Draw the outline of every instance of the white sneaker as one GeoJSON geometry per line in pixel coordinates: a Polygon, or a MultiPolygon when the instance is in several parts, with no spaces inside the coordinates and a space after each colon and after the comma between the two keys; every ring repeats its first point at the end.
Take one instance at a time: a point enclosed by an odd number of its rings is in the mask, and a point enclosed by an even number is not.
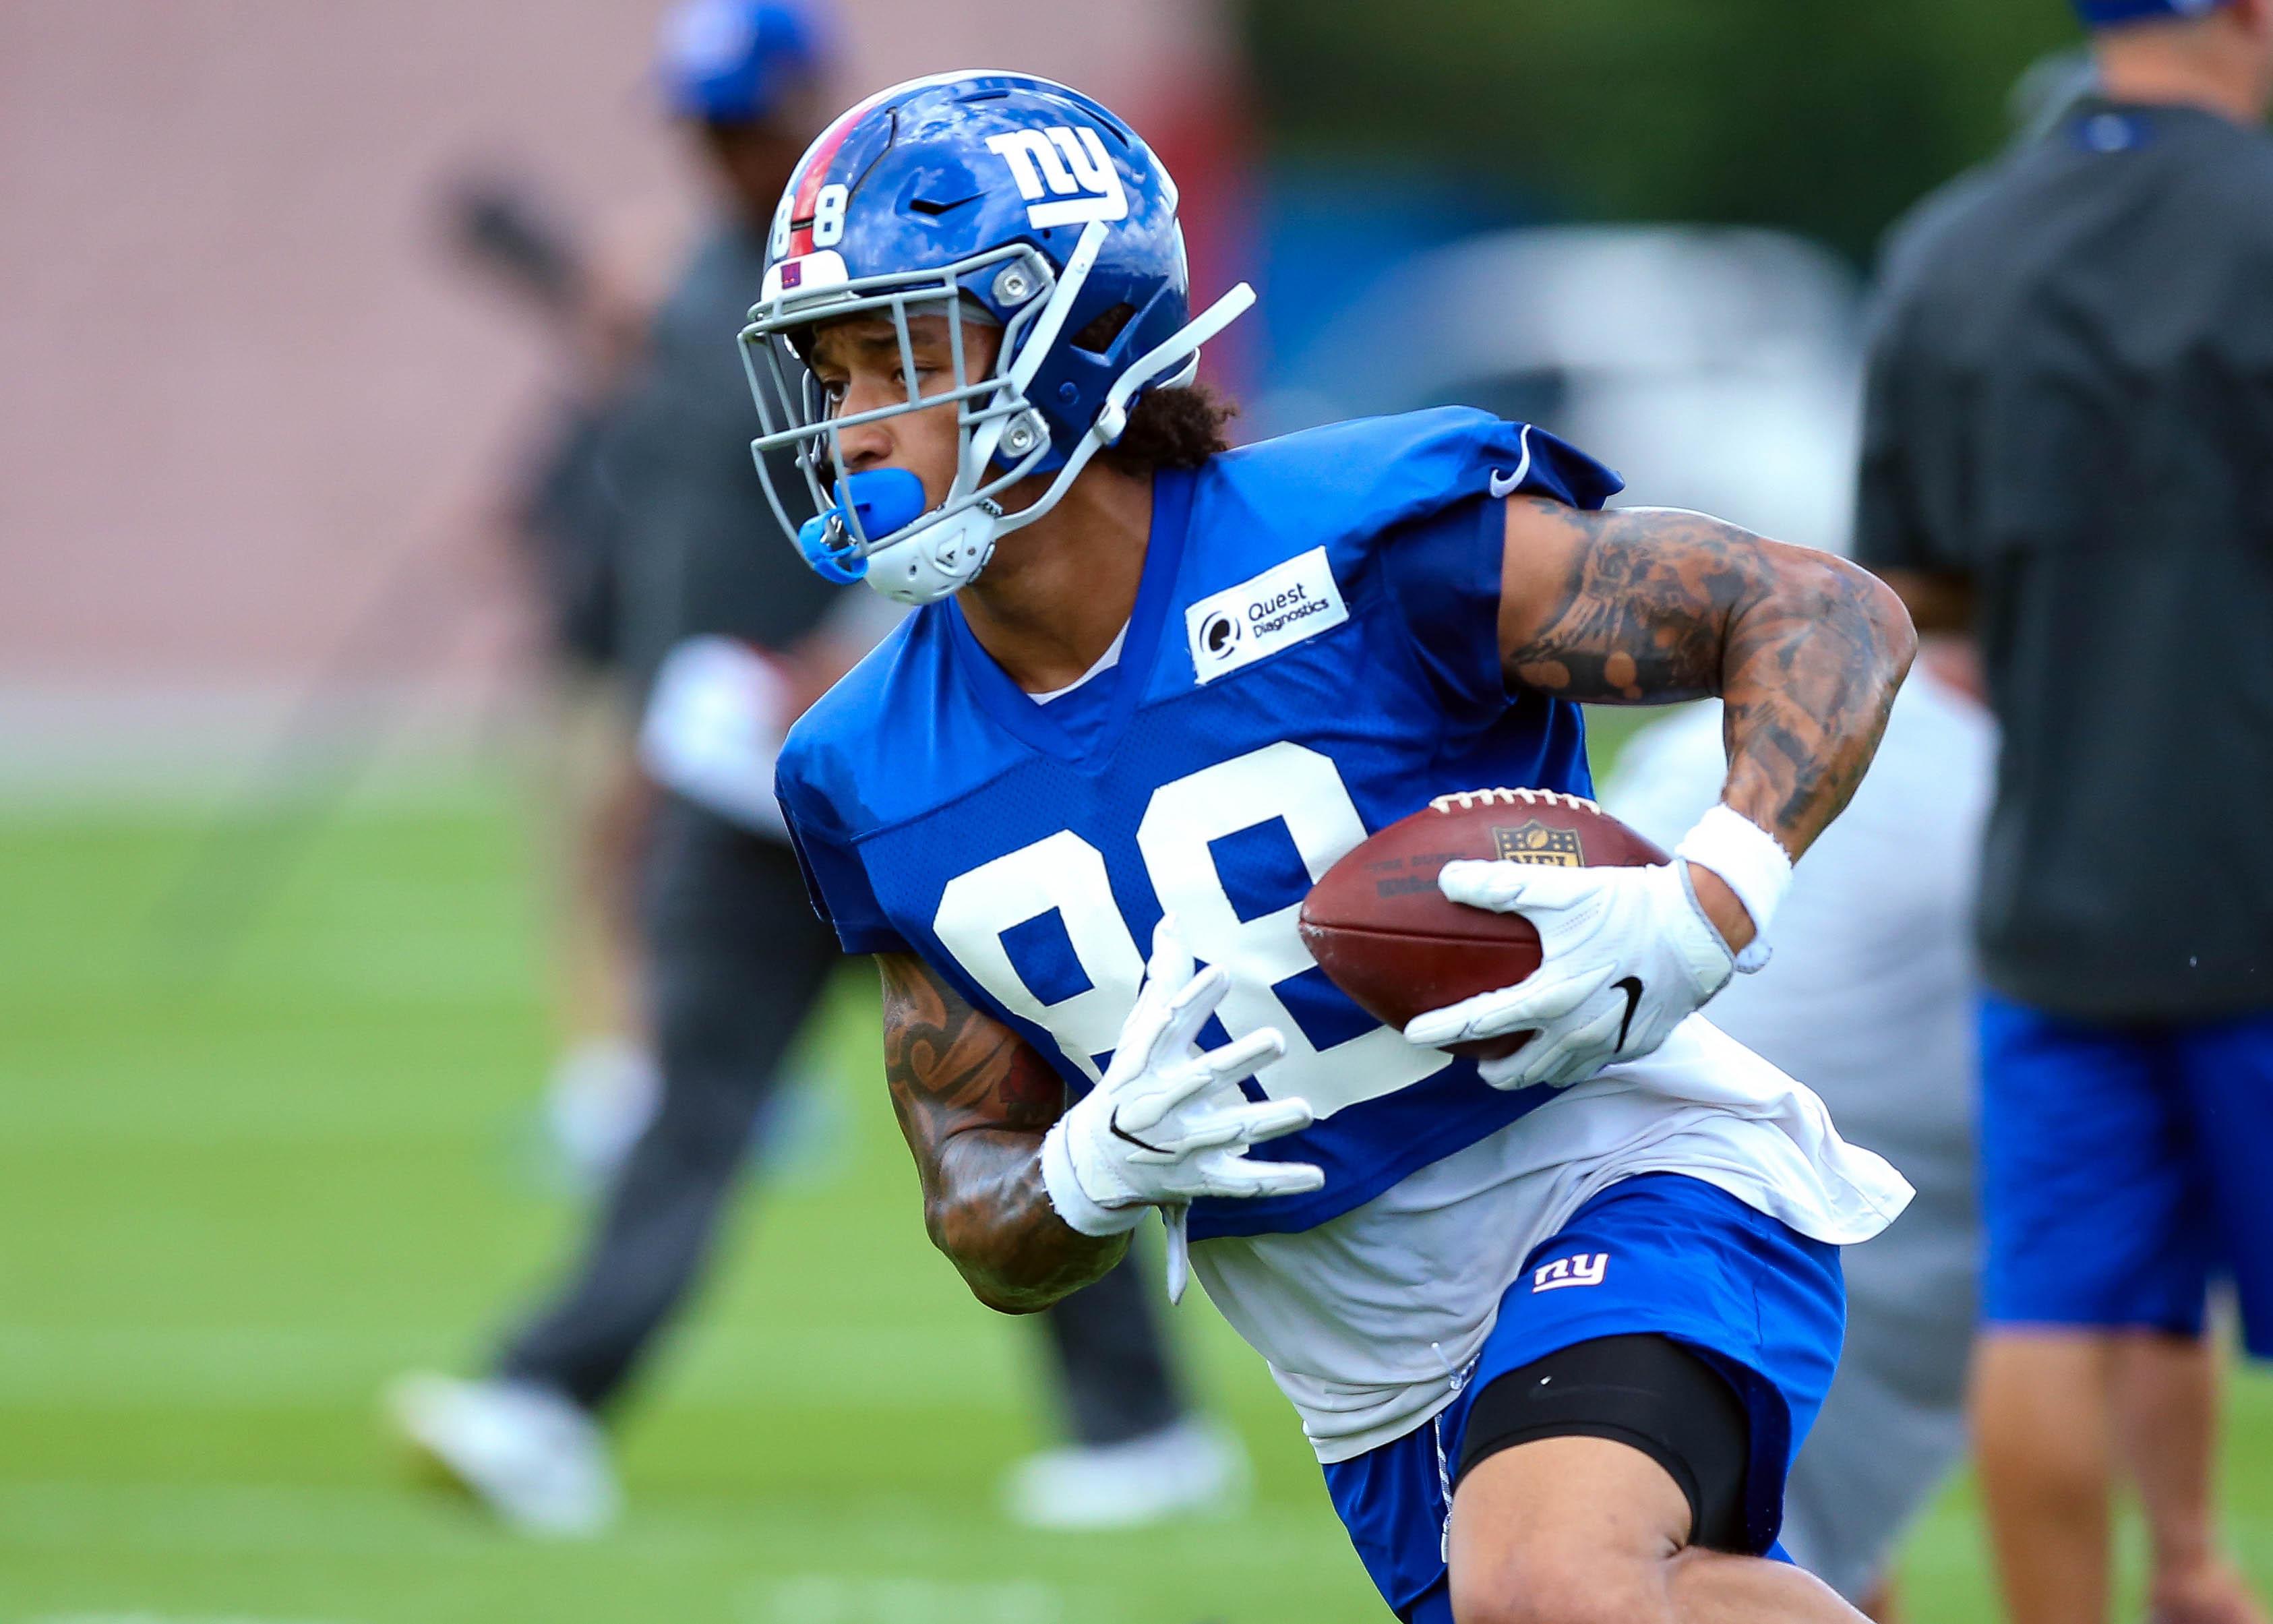
{"type": "Polygon", "coordinates": [[[1144,1436],[1114,1445],[1061,1448],[1031,1456],[1016,1465],[1005,1483],[1004,1507],[1010,1519],[1028,1528],[1058,1530],[1091,1530],[1133,1528],[1203,1510],[1230,1510],[1244,1499],[1250,1477],[1243,1449],[1230,1433],[1189,1418],[1144,1436]]]}
{"type": "Polygon", "coordinates": [[[621,1500],[602,1432],[588,1414],[560,1395],[538,1387],[496,1380],[465,1380],[427,1372],[401,1378],[386,1393],[386,1408],[396,1430],[421,1462],[452,1485],[471,1494],[516,1531],[550,1538],[581,1538],[598,1533],[617,1517],[621,1500]]]}

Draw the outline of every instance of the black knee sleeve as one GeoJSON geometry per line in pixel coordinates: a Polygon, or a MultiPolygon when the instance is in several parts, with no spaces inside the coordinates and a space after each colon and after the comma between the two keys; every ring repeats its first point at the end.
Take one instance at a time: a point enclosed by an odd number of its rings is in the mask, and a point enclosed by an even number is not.
{"type": "Polygon", "coordinates": [[[1681,1487],[1691,1507],[1692,1546],[1744,1553],[1750,1422],[1743,1402],[1724,1378],[1699,1356],[1664,1335],[1639,1335],[1603,1338],[1575,1344],[1492,1380],[1476,1397],[1468,1414],[1456,1482],[1489,1455],[1521,1444],[1561,1436],[1598,1437],[1630,1445],[1658,1462],[1681,1487]]]}

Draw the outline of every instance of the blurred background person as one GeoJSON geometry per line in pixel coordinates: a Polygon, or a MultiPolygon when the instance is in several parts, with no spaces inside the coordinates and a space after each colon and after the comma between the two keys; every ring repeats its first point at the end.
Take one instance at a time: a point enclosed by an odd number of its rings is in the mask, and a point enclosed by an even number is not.
{"type": "Polygon", "coordinates": [[[449,226],[459,253],[534,317],[564,365],[564,386],[528,453],[505,519],[537,609],[531,803],[538,862],[544,877],[559,1053],[548,1084],[544,1116],[553,1149],[581,1185],[591,1186],[612,1169],[653,1109],[658,1084],[639,982],[635,875],[652,793],[635,758],[636,698],[622,658],[623,524],[601,454],[616,402],[642,354],[653,298],[640,297],[634,270],[589,248],[523,179],[483,174],[462,184],[451,199],[449,226]]]}
{"type": "MultiPolygon", "coordinates": [[[[517,1527],[536,1534],[589,1534],[612,1521],[621,1500],[602,1423],[695,1286],[797,1035],[818,1004],[838,959],[834,941],[812,908],[773,795],[773,760],[789,725],[888,629],[896,617],[874,592],[841,593],[805,568],[770,508],[749,458],[757,420],[734,340],[763,274],[767,235],[786,181],[824,115],[825,19],[808,7],[758,0],[690,0],[664,19],[660,76],[670,103],[716,185],[720,207],[652,320],[619,389],[564,446],[551,481],[574,539],[595,537],[616,613],[608,645],[641,713],[638,759],[661,793],[643,833],[639,913],[661,1083],[651,1113],[632,1116],[626,1150],[610,1174],[592,1234],[566,1281],[504,1341],[484,1379],[413,1374],[391,1390],[394,1424],[423,1460],[517,1527]]],[[[1074,1443],[1023,1462],[1004,1489],[1010,1515],[1043,1528],[1124,1526],[1222,1501],[1242,1485],[1245,1462],[1228,1436],[1192,1417],[1135,1260],[1043,1316],[1074,1443]]],[[[787,469],[776,488],[803,489],[787,469]]]]}
{"type": "MultiPolygon", "coordinates": [[[[1977,1298],[1978,1223],[1973,1162],[1973,959],[1969,928],[1996,744],[1969,646],[1945,637],[1925,646],[1897,701],[1872,768],[1847,808],[1799,867],[1777,926],[1776,956],[1762,972],[1731,985],[1712,1004],[1712,1022],[1824,1096],[1844,1135],[1887,1156],[1918,1192],[1904,1215],[1882,1236],[1842,1254],[1848,1286],[1848,1331],[1840,1371],[1789,1477],[1782,1542],[1795,1560],[1879,1621],[1895,1617],[1892,1562],[1903,1535],[1963,1458],[1965,1376],[1977,1298]]],[[[1717,799],[1727,771],[1719,703],[1710,702],[1645,726],[1629,743],[1602,794],[1603,805],[1654,841],[1676,840],[1717,799]]]]}
{"type": "MultiPolygon", "coordinates": [[[[1889,1157],[1917,1190],[1912,1204],[1886,1235],[1842,1255],[1848,1284],[1848,1335],[1839,1374],[1789,1478],[1782,1540],[1789,1553],[1882,1624],[1898,1617],[1894,1560],[1909,1530],[1964,1457],[1966,1379],[1978,1303],[1974,1011],[1977,981],[1971,929],[1997,744],[1970,640],[1946,635],[1925,639],[1864,786],[1797,875],[1774,961],[1714,1001],[1714,1023],[1823,1094],[1845,1133],[1889,1157]]],[[[1642,726],[1627,744],[1603,790],[1604,805],[1660,843],[1677,838],[1717,796],[1726,770],[1720,704],[1711,701],[1642,726]]],[[[2091,86],[2079,52],[2042,57],[2017,83],[2010,105],[2018,141],[2040,139],[2091,86]]],[[[1787,464],[1764,478],[1789,485],[1800,470],[1787,464]]],[[[1856,446],[1846,438],[1835,460],[1851,471],[1856,446]]]]}
{"type": "Polygon", "coordinates": [[[2122,1463],[2136,1477],[2152,1545],[2151,1612],[2158,1620],[2255,1620],[2263,1617],[2222,1554],[2210,1485],[2216,1365],[2203,1327],[2211,1283],[2232,1282],[2248,1350],[2273,1356],[2273,1213],[2262,1187],[2273,1152],[2273,863],[2254,787],[2273,781],[2273,6],[2265,0],[2078,0],[2093,35],[2099,86],[2048,134],[1921,205],[1890,250],[1870,371],[1858,553],[1901,590],[1922,628],[1975,632],[2002,737],[1979,906],[1984,1320],[1973,1396],[1977,1457],[2007,1606],[2018,1624],[2073,1624],[2109,1616],[2109,1485],[2122,1463]]]}

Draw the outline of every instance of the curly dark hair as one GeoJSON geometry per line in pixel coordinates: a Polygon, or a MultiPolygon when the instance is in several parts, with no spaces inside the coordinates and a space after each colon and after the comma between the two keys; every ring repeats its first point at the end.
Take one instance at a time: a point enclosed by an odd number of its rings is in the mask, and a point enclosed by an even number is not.
{"type": "Polygon", "coordinates": [[[1144,473],[1161,469],[1193,469],[1231,447],[1227,426],[1238,411],[1237,405],[1203,383],[1181,387],[1152,389],[1140,397],[1118,442],[1099,453],[1100,461],[1123,472],[1144,473]]]}

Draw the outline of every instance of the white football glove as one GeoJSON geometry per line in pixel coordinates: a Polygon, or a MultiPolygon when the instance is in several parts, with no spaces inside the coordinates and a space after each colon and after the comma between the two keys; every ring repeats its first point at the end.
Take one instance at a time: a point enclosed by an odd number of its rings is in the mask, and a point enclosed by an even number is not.
{"type": "Polygon", "coordinates": [[[1102,1080],[1051,1128],[1042,1149],[1042,1175],[1053,1205],[1071,1228],[1097,1236],[1133,1229],[1148,1207],[1161,1207],[1170,1231],[1170,1296],[1181,1296],[1184,1264],[1181,1222],[1189,1201],[1202,1197],[1257,1198],[1308,1192],[1324,1184],[1323,1170],[1307,1163],[1249,1160],[1246,1147],[1302,1130],[1315,1120],[1311,1107],[1297,1097],[1255,1104],[1237,1086],[1286,1049],[1277,1030],[1264,1027],[1219,1049],[1202,1054],[1193,1040],[1228,990],[1227,975],[1219,966],[1194,974],[1194,960],[1170,916],[1158,927],[1146,977],[1102,1080]]]}
{"type": "Polygon", "coordinates": [[[1542,948],[1542,966],[1524,981],[1415,1017],[1404,1030],[1409,1041],[1437,1048],[1530,1030],[1535,1034],[1512,1055],[1478,1063],[1483,1080],[1503,1089],[1576,1084],[1612,1064],[1645,1056],[1727,983],[1737,959],[1694,896],[1684,861],[1647,867],[1559,868],[1509,861],[1457,861],[1444,865],[1438,880],[1443,894],[1456,903],[1525,916],[1538,929],[1542,948]]]}

